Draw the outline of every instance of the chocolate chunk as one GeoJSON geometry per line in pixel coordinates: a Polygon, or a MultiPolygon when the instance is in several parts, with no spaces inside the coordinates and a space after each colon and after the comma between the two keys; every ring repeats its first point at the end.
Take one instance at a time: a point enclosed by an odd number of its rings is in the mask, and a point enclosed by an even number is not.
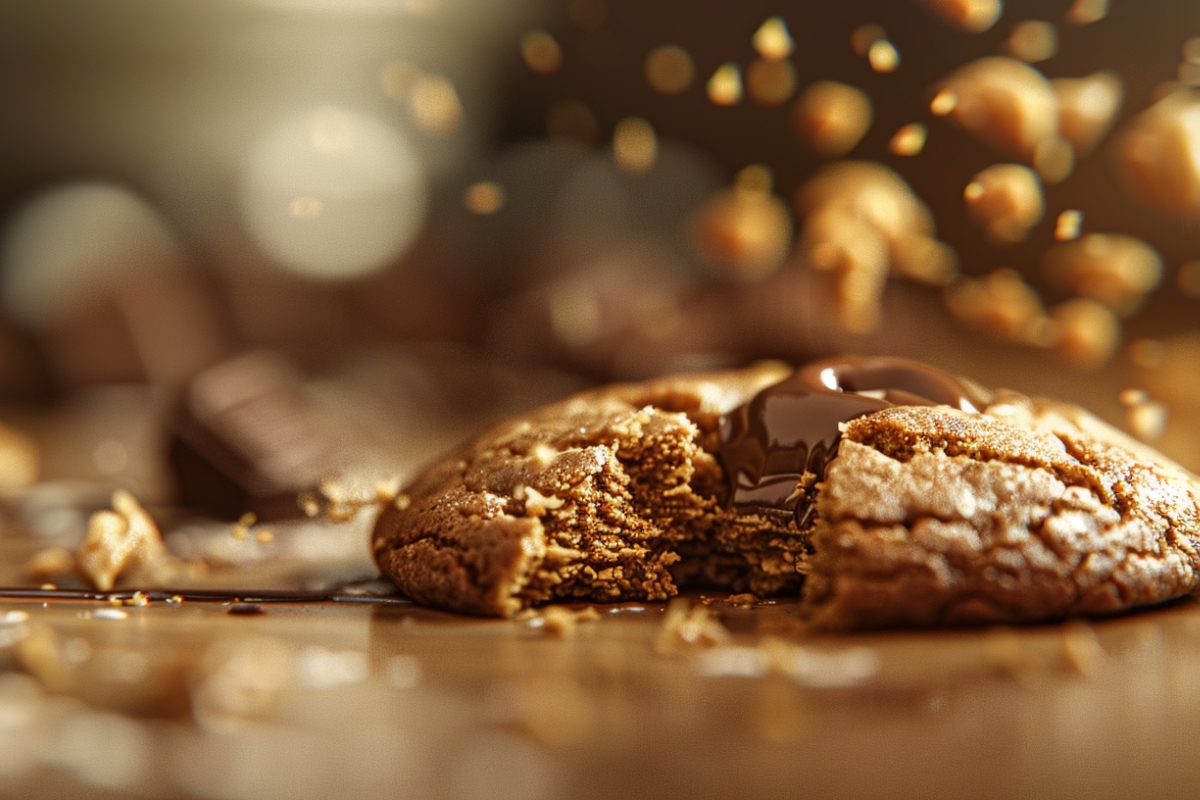
{"type": "Polygon", "coordinates": [[[299,385],[278,362],[262,355],[248,354],[223,362],[197,376],[175,409],[168,455],[177,480],[180,500],[184,505],[227,518],[237,518],[249,511],[262,521],[299,516],[298,493],[315,485],[336,466],[334,437],[302,396],[299,385]]]}

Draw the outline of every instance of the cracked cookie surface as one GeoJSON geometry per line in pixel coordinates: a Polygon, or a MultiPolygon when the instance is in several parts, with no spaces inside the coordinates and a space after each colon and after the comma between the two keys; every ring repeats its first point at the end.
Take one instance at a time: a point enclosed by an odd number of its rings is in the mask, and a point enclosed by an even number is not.
{"type": "Polygon", "coordinates": [[[798,590],[804,541],[785,514],[741,514],[726,505],[723,473],[713,453],[719,417],[789,372],[784,366],[767,364],[746,370],[609,387],[585,393],[495,427],[427,471],[404,494],[404,508],[391,506],[380,515],[372,540],[375,558],[382,571],[416,601],[460,611],[505,616],[550,600],[660,600],[675,595],[682,580],[766,594],[798,590]]]}
{"type": "Polygon", "coordinates": [[[1009,394],[977,416],[942,407],[896,407],[846,423],[837,458],[830,463],[820,495],[804,602],[818,623],[828,627],[873,627],[893,625],[1039,621],[1077,615],[1104,615],[1185,595],[1197,586],[1198,499],[1194,479],[1183,470],[1074,407],[1009,394]]]}
{"type": "Polygon", "coordinates": [[[1076,407],[999,391],[975,414],[941,405],[895,405],[843,422],[839,444],[816,485],[811,514],[730,502],[731,486],[720,459],[720,418],[789,374],[781,365],[761,365],[752,369],[599,388],[501,424],[431,467],[378,519],[372,543],[380,570],[417,602],[470,613],[511,616],[524,608],[556,600],[662,600],[690,585],[766,594],[798,594],[815,624],[835,628],[1039,621],[1078,615],[1105,615],[1187,594],[1199,581],[1200,499],[1193,475],[1076,407]]]}

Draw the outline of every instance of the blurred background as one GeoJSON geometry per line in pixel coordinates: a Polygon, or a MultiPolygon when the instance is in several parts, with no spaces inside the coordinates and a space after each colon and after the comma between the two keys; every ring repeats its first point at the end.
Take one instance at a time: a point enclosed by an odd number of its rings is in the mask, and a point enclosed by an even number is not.
{"type": "Polygon", "coordinates": [[[912,356],[992,385],[1070,399],[1200,471],[1200,3],[1181,0],[3,0],[0,7],[0,595],[0,795],[49,797],[552,797],[792,795],[986,796],[1193,796],[1200,642],[1193,601],[1093,624],[822,637],[808,633],[785,598],[756,607],[710,597],[715,649],[678,653],[660,622],[684,607],[557,608],[514,621],[479,621],[414,607],[375,579],[367,542],[376,501],[488,422],[600,382],[850,353],[912,356]],[[83,546],[93,511],[100,524],[97,547],[83,546]]]}
{"type": "Polygon", "coordinates": [[[6,2],[0,11],[0,400],[17,439],[15,486],[36,473],[20,456],[20,431],[34,439],[41,478],[126,486],[153,503],[182,504],[220,516],[295,513],[288,495],[331,472],[407,475],[489,419],[595,382],[849,352],[911,355],[990,383],[1074,399],[1194,467],[1200,466],[1200,344],[1196,329],[1200,257],[1200,11],[1188,0],[915,0],[834,4],[601,0],[220,0],[75,2],[6,2]]]}

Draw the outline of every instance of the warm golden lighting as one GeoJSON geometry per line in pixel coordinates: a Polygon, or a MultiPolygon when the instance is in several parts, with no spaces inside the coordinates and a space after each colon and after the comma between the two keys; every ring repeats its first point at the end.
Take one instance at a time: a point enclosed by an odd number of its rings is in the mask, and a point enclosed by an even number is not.
{"type": "Polygon", "coordinates": [[[786,204],[770,194],[772,177],[769,169],[762,165],[751,165],[738,172],[733,190],[724,190],[713,195],[698,216],[693,229],[695,243],[705,261],[726,276],[742,282],[759,280],[776,271],[783,262],[791,245],[792,235],[791,215],[786,204]]]}
{"type": "Polygon", "coordinates": [[[1114,143],[1113,152],[1124,179],[1136,195],[1152,206],[1181,216],[1200,217],[1200,96],[1190,90],[1172,93],[1126,123],[1121,134],[1114,143]]]}
{"type": "Polygon", "coordinates": [[[864,24],[854,29],[851,34],[850,41],[853,50],[859,57],[867,57],[871,46],[877,41],[885,40],[887,36],[884,28],[876,24],[864,24]]]}
{"type": "Polygon", "coordinates": [[[410,109],[415,123],[420,130],[432,136],[441,136],[454,132],[462,122],[463,110],[458,94],[452,82],[446,77],[436,74],[424,74],[417,78],[412,87],[409,97],[410,109]]]}
{"type": "Polygon", "coordinates": [[[1044,255],[1044,270],[1047,278],[1064,289],[1103,304],[1121,316],[1127,316],[1137,310],[1145,296],[1159,284],[1163,269],[1161,259],[1155,249],[1142,240],[1126,235],[1092,233],[1052,247],[1044,255]]]}
{"type": "Polygon", "coordinates": [[[1060,213],[1056,220],[1054,236],[1057,241],[1069,241],[1078,238],[1081,232],[1084,215],[1080,210],[1069,209],[1060,213]]]}
{"type": "Polygon", "coordinates": [[[832,81],[817,81],[805,89],[796,102],[793,117],[797,133],[817,155],[830,158],[843,156],[855,147],[870,127],[873,114],[870,100],[867,95],[855,87],[832,81]]]}
{"type": "Polygon", "coordinates": [[[1065,17],[1069,23],[1079,26],[1090,24],[1104,18],[1107,14],[1109,9],[1109,0],[1075,0],[1065,17]]]}
{"type": "Polygon", "coordinates": [[[1014,164],[997,164],[989,167],[976,174],[963,191],[968,213],[974,222],[982,227],[993,242],[1005,244],[1024,240],[1032,227],[1042,219],[1044,212],[1044,202],[1040,183],[1036,174],[1025,166],[1014,164]]]}
{"type": "Polygon", "coordinates": [[[756,31],[752,39],[752,44],[756,51],[766,60],[777,61],[787,58],[794,51],[794,45],[785,20],[779,16],[774,16],[767,19],[756,31]]]}
{"type": "Polygon", "coordinates": [[[937,116],[945,116],[951,113],[956,107],[958,103],[957,95],[952,91],[948,89],[942,89],[935,95],[930,104],[930,112],[937,116]]]}
{"type": "Polygon", "coordinates": [[[890,73],[895,71],[900,63],[900,55],[895,46],[889,40],[881,39],[871,44],[868,50],[868,60],[871,67],[876,73],[890,73]]]}
{"type": "Polygon", "coordinates": [[[749,96],[756,104],[769,107],[779,105],[787,101],[796,90],[796,72],[791,62],[760,59],[753,62],[746,71],[746,86],[749,96]]]}
{"type": "Polygon", "coordinates": [[[597,138],[598,124],[593,112],[582,102],[574,100],[566,100],[554,106],[547,115],[547,131],[551,138],[559,143],[575,147],[586,148],[592,146],[597,138]]]}
{"type": "Polygon", "coordinates": [[[1015,343],[1037,345],[1047,344],[1047,328],[1049,324],[1039,295],[1016,271],[1009,268],[1000,268],[979,279],[964,279],[947,289],[945,297],[946,305],[952,316],[965,326],[987,334],[999,340],[1015,343]]]}
{"type": "Polygon", "coordinates": [[[1069,141],[1059,136],[1052,136],[1041,141],[1035,148],[1032,161],[1033,167],[1041,178],[1048,183],[1058,183],[1069,177],[1074,168],[1074,150],[1069,141]]]}
{"type": "Polygon", "coordinates": [[[890,273],[928,284],[947,285],[957,274],[957,259],[952,249],[933,237],[933,220],[929,210],[899,175],[880,164],[862,161],[841,161],[825,167],[796,191],[795,213],[803,222],[800,251],[802,260],[814,269],[829,273],[833,291],[832,304],[837,323],[843,331],[861,333],[872,331],[881,317],[883,292],[890,273]]]}
{"type": "Polygon", "coordinates": [[[503,208],[506,198],[504,187],[494,182],[483,181],[472,184],[464,191],[463,202],[466,209],[472,213],[480,215],[488,215],[495,214],[503,208]]]}
{"type": "Polygon", "coordinates": [[[1108,361],[1119,343],[1121,335],[1120,322],[1109,308],[1093,300],[1085,298],[1072,298],[1061,303],[1049,310],[1051,335],[1054,349],[1066,362],[1079,369],[1096,369],[1108,361]]]}
{"type": "Polygon", "coordinates": [[[1109,130],[1121,105],[1123,89],[1119,76],[1109,71],[1103,71],[1081,78],[1062,78],[1050,80],[1059,102],[1060,132],[1074,147],[1077,153],[1084,155],[1091,151],[1109,130]]]}
{"type": "Polygon", "coordinates": [[[743,94],[741,72],[736,63],[728,62],[718,67],[711,76],[706,86],[706,91],[709,99],[713,104],[721,106],[732,106],[741,102],[743,94]]]}
{"type": "Polygon", "coordinates": [[[523,38],[520,46],[522,57],[528,68],[535,73],[542,75],[554,74],[561,67],[563,58],[562,50],[556,40],[547,32],[543,30],[535,30],[526,34],[523,38]]]}
{"type": "Polygon", "coordinates": [[[644,173],[652,169],[657,159],[658,147],[657,138],[653,128],[649,122],[639,117],[627,117],[619,122],[614,130],[613,145],[613,157],[618,167],[627,173],[636,174],[644,173]]]}
{"type": "MultiPolygon", "coordinates": [[[[936,114],[945,115],[975,138],[1007,155],[1018,157],[1028,162],[1042,143],[1057,136],[1059,123],[1057,98],[1048,80],[1028,64],[1009,57],[983,57],[960,67],[942,82],[931,109],[936,114]],[[955,102],[949,104],[942,92],[950,92],[955,102]]],[[[1050,166],[1061,168],[1062,147],[1043,153],[1046,171],[1038,169],[1044,180],[1050,180],[1050,166]]]]}
{"type": "Polygon", "coordinates": [[[756,192],[768,194],[772,191],[774,178],[770,168],[762,164],[752,164],[743,168],[735,175],[734,184],[735,188],[741,191],[756,192]]]}
{"type": "Polygon", "coordinates": [[[683,48],[673,45],[662,45],[654,49],[647,55],[644,66],[644,74],[648,84],[655,90],[663,94],[671,95],[682,93],[691,85],[694,77],[694,65],[690,56],[683,48]]]}
{"type": "Polygon", "coordinates": [[[898,156],[917,156],[923,149],[927,139],[927,128],[921,123],[910,123],[898,129],[888,142],[888,152],[898,156]]]}
{"type": "Polygon", "coordinates": [[[1042,21],[1022,21],[1014,24],[1005,46],[1009,54],[1027,63],[1036,63],[1053,57],[1058,51],[1058,36],[1056,27],[1050,23],[1042,21]]]}
{"type": "Polygon", "coordinates": [[[922,4],[929,10],[944,21],[969,33],[980,33],[992,27],[1003,11],[1003,0],[921,0],[922,4]]]}

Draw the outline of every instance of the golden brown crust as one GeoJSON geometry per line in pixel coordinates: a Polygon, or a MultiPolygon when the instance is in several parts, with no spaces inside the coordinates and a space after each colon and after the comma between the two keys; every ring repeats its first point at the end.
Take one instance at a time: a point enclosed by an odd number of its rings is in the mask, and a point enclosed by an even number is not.
{"type": "Polygon", "coordinates": [[[1077,407],[1000,391],[983,414],[967,414],[942,406],[894,407],[845,423],[840,449],[819,484],[814,526],[801,532],[789,515],[726,505],[725,477],[715,456],[718,417],[787,373],[777,364],[752,369],[600,388],[500,424],[427,470],[377,522],[372,545],[379,568],[418,602],[471,613],[510,616],[523,608],[559,599],[666,599],[683,581],[763,594],[803,591],[804,606],[818,625],[835,628],[1037,621],[1076,615],[1103,615],[1180,596],[1194,589],[1200,579],[1200,497],[1194,477],[1144,445],[1134,442],[1077,407]]]}
{"type": "Polygon", "coordinates": [[[778,523],[740,519],[720,502],[724,479],[715,458],[702,445],[714,442],[719,416],[788,373],[780,364],[765,364],[742,371],[680,377],[594,390],[496,426],[429,470],[404,492],[402,504],[382,512],[372,540],[379,569],[416,601],[466,612],[509,616],[526,607],[557,598],[663,600],[677,593],[674,571],[743,589],[770,591],[799,587],[795,551],[804,545],[778,523]],[[680,543],[688,539],[689,565],[680,568],[680,543]]]}
{"type": "Polygon", "coordinates": [[[815,552],[805,590],[805,604],[820,625],[840,628],[894,625],[1037,621],[1077,615],[1103,615],[1179,597],[1197,586],[1197,488],[1191,476],[1156,454],[1129,452],[1129,442],[1078,408],[1011,395],[979,417],[940,407],[893,408],[847,424],[838,458],[831,464],[817,502],[819,520],[813,532],[815,552]]]}

